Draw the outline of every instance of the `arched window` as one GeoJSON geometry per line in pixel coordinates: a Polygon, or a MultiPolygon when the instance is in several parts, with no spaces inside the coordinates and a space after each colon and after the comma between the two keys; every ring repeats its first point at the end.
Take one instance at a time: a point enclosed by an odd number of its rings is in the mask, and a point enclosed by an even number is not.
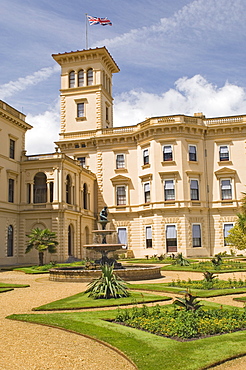
{"type": "Polygon", "coordinates": [[[71,204],[71,194],[72,186],[71,179],[70,175],[67,175],[66,180],[66,203],[71,204]]]}
{"type": "Polygon", "coordinates": [[[14,230],[12,225],[9,225],[8,228],[7,245],[7,257],[9,257],[13,256],[13,252],[14,238],[14,230]]]}
{"type": "Polygon", "coordinates": [[[72,70],[69,74],[69,88],[71,88],[75,87],[75,72],[73,71],[72,70]]]}
{"type": "Polygon", "coordinates": [[[81,69],[78,73],[78,84],[79,88],[80,86],[84,86],[84,71],[82,70],[81,69]]]}
{"type": "Polygon", "coordinates": [[[83,207],[84,209],[88,209],[88,188],[86,183],[84,183],[83,186],[83,207]]]}
{"type": "Polygon", "coordinates": [[[40,172],[36,174],[34,178],[34,203],[46,203],[47,201],[47,186],[46,181],[47,179],[45,174],[41,172],[40,172]]]}
{"type": "Polygon", "coordinates": [[[87,86],[93,85],[93,71],[91,68],[87,70],[87,86]]]}
{"type": "Polygon", "coordinates": [[[69,225],[68,230],[68,255],[71,256],[73,255],[73,238],[74,236],[73,233],[74,235],[73,230],[73,226],[71,225],[69,225]]]}

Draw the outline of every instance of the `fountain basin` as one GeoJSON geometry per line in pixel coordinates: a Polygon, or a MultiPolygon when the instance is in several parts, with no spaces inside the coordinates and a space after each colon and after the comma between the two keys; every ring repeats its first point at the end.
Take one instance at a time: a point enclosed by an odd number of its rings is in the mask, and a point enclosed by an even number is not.
{"type": "MultiPolygon", "coordinates": [[[[61,268],[54,268],[49,271],[50,273],[49,280],[53,281],[70,282],[89,282],[102,275],[100,269],[93,269],[89,270],[82,267],[63,267],[61,268]]],[[[133,266],[125,266],[121,269],[117,270],[114,270],[114,273],[121,278],[126,281],[130,281],[147,280],[156,279],[161,277],[160,268],[159,266],[150,265],[146,266],[142,265],[133,266]]]]}

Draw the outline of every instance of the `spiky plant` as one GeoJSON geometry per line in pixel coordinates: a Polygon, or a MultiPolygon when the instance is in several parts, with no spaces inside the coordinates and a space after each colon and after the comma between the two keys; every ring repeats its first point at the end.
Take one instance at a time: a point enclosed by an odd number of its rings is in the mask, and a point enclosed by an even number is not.
{"type": "Polygon", "coordinates": [[[102,266],[102,273],[100,277],[96,279],[89,283],[87,289],[84,293],[89,293],[88,296],[96,299],[105,298],[103,299],[118,298],[130,296],[129,295],[128,289],[125,282],[121,278],[114,274],[113,270],[114,266],[106,264],[102,266]]]}
{"type": "Polygon", "coordinates": [[[190,265],[190,263],[187,259],[183,257],[182,253],[178,253],[176,257],[175,258],[175,264],[182,266],[186,266],[190,265]]]}
{"type": "Polygon", "coordinates": [[[201,307],[203,305],[200,305],[200,301],[197,301],[197,298],[187,291],[185,294],[184,298],[178,298],[172,303],[176,305],[177,305],[182,308],[183,308],[187,311],[195,311],[201,307]]]}
{"type": "Polygon", "coordinates": [[[208,282],[213,282],[213,279],[217,278],[217,275],[213,275],[215,274],[212,272],[206,271],[203,273],[205,281],[208,282]]]}

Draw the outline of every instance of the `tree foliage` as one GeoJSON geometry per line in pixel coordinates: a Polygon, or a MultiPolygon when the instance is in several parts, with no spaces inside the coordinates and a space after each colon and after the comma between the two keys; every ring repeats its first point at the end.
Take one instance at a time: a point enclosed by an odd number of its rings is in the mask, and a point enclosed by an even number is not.
{"type": "Polygon", "coordinates": [[[48,251],[50,253],[56,253],[56,248],[58,244],[57,240],[56,239],[57,237],[55,232],[52,232],[48,229],[33,228],[31,231],[27,236],[29,239],[25,252],[26,253],[30,252],[32,249],[36,249],[38,251],[39,257],[39,266],[43,266],[44,251],[48,251]]]}
{"type": "Polygon", "coordinates": [[[230,230],[229,234],[226,239],[227,243],[232,246],[236,247],[238,250],[242,250],[246,249],[246,235],[238,222],[237,222],[234,227],[230,230]]]}
{"type": "Polygon", "coordinates": [[[243,194],[243,198],[241,200],[241,209],[240,207],[241,212],[237,214],[238,219],[236,223],[233,228],[229,231],[229,235],[226,237],[226,241],[229,245],[233,246],[239,250],[245,250],[246,248],[246,193],[241,193],[243,194]]]}

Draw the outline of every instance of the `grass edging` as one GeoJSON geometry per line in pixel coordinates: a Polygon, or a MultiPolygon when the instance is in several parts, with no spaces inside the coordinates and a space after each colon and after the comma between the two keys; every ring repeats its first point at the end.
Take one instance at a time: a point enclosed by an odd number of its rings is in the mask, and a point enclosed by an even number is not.
{"type": "MultiPolygon", "coordinates": [[[[106,321],[108,319],[112,319],[116,316],[117,310],[109,310],[105,311],[61,313],[37,314],[26,314],[8,316],[9,319],[24,321],[60,328],[81,334],[108,344],[117,348],[133,361],[139,370],[154,370],[157,368],[163,368],[163,362],[166,370],[175,370],[183,368],[187,370],[204,370],[216,364],[223,363],[231,358],[235,358],[246,355],[245,347],[246,331],[242,331],[226,334],[185,342],[178,342],[168,338],[158,336],[132,328],[127,327],[106,321]]],[[[220,305],[212,304],[215,306],[220,307],[220,305]]]]}
{"type": "Polygon", "coordinates": [[[40,306],[32,309],[34,311],[55,311],[68,310],[87,309],[113,307],[115,306],[140,304],[149,303],[157,303],[161,301],[171,300],[170,297],[156,295],[147,293],[131,292],[131,296],[122,298],[100,299],[96,300],[92,298],[88,297],[88,294],[80,293],[40,306]]]}

